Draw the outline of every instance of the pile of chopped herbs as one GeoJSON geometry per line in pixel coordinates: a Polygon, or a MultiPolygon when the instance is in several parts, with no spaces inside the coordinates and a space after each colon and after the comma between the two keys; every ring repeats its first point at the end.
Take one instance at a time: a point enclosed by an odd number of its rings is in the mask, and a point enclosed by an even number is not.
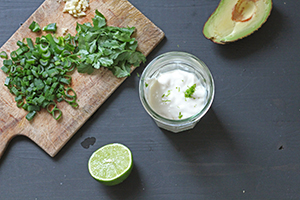
{"type": "Polygon", "coordinates": [[[72,107],[77,107],[76,94],[74,90],[70,87],[71,83],[71,76],[68,74],[75,69],[77,56],[73,54],[76,47],[75,37],[73,37],[69,34],[64,37],[55,37],[51,34],[37,38],[34,45],[31,38],[26,38],[26,44],[25,40],[16,42],[19,48],[16,50],[11,52],[9,60],[6,52],[1,52],[1,57],[4,58],[2,69],[8,75],[4,84],[9,89],[11,93],[15,95],[15,100],[18,107],[21,107],[27,111],[26,119],[30,121],[33,119],[37,112],[44,108],[57,120],[61,119],[62,114],[61,110],[57,107],[56,102],[67,101],[72,107]]]}
{"type": "Polygon", "coordinates": [[[56,23],[50,24],[42,29],[40,28],[39,24],[33,21],[29,28],[32,32],[49,31],[53,33],[41,37],[37,37],[34,43],[30,37],[17,42],[19,48],[10,54],[10,60],[4,51],[0,53],[0,57],[5,59],[1,68],[7,75],[4,85],[15,95],[15,100],[18,107],[21,107],[29,113],[25,117],[29,121],[33,119],[37,112],[44,108],[57,120],[61,119],[62,113],[55,102],[65,101],[74,107],[78,107],[76,100],[77,96],[75,92],[71,87],[71,77],[70,73],[77,67],[78,72],[91,74],[94,69],[98,69],[102,66],[107,68],[112,71],[115,76],[119,78],[129,76],[132,65],[136,67],[146,60],[145,56],[140,52],[136,50],[137,46],[137,40],[131,37],[136,28],[123,28],[107,26],[105,17],[96,9],[96,14],[91,23],[77,24],[76,28],[77,32],[76,36],[69,35],[57,37],[55,36],[56,28],[56,23]]]}
{"type": "Polygon", "coordinates": [[[136,39],[131,37],[135,29],[134,27],[130,28],[123,28],[117,27],[107,26],[105,17],[97,10],[95,11],[96,15],[92,20],[93,22],[93,26],[91,23],[77,24],[76,31],[77,29],[78,47],[78,51],[77,55],[80,57],[79,62],[80,63],[77,67],[79,73],[92,73],[94,69],[99,69],[102,65],[102,67],[106,67],[113,72],[114,75],[119,78],[128,76],[130,75],[131,67],[132,65],[136,67],[140,65],[141,62],[145,62],[146,60],[145,56],[140,52],[136,50],[138,44],[136,39]]]}

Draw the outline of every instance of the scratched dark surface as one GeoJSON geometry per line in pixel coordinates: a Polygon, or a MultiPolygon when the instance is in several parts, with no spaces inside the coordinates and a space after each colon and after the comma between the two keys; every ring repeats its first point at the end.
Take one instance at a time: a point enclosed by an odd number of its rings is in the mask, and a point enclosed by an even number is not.
{"type": "MultiPolygon", "coordinates": [[[[213,199],[300,199],[300,88],[300,16],[299,11],[300,1],[292,1],[274,0],[274,6],[270,17],[260,30],[248,37],[235,43],[223,46],[215,44],[205,39],[201,32],[205,22],[217,6],[218,0],[131,0],[129,1],[165,32],[166,37],[148,57],[148,62],[160,54],[170,51],[184,51],[194,54],[206,63],[214,76],[216,88],[215,100],[209,112],[193,130],[182,133],[175,134],[159,129],[143,109],[138,96],[138,82],[145,65],[140,66],[112,95],[53,159],[26,137],[17,137],[13,139],[0,161],[0,199],[73,199],[148,199],[213,199]],[[132,150],[135,165],[132,173],[124,183],[113,187],[105,187],[91,178],[87,169],[87,162],[91,153],[103,145],[112,142],[121,142],[132,150]]],[[[17,29],[41,4],[43,0],[2,0],[0,6],[0,45],[2,46],[17,29]]]]}

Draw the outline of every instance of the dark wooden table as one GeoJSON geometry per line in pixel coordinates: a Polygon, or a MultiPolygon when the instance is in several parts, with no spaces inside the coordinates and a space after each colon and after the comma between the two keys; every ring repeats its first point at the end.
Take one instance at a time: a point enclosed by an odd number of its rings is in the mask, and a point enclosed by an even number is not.
{"type": "MultiPolygon", "coordinates": [[[[126,80],[53,159],[49,156],[29,139],[20,136],[13,139],[0,161],[0,199],[38,199],[79,199],[149,199],[213,199],[300,199],[300,25],[300,0],[274,0],[274,7],[270,17],[260,30],[245,39],[225,46],[215,44],[204,38],[202,31],[203,25],[218,4],[219,0],[129,0],[136,7],[165,32],[166,37],[161,43],[148,57],[148,62],[135,70],[130,78],[126,80]],[[157,56],[168,51],[184,51],[194,54],[206,63],[214,76],[216,88],[216,96],[211,109],[193,130],[175,134],[159,129],[141,105],[138,94],[138,85],[139,77],[147,63],[157,56]],[[93,179],[89,174],[87,168],[87,160],[94,151],[103,145],[112,142],[119,142],[128,146],[132,151],[135,165],[132,173],[124,183],[113,187],[105,187],[93,179]],[[93,138],[97,141],[89,146],[93,138]]],[[[2,46],[27,18],[39,7],[43,0],[2,0],[0,6],[0,43],[2,46]]]]}

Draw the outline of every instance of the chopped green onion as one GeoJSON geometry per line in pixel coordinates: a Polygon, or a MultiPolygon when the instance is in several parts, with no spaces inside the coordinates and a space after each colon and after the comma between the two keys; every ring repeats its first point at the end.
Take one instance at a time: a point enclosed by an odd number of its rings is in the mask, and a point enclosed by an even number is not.
{"type": "Polygon", "coordinates": [[[19,41],[17,41],[17,45],[20,47],[26,46],[25,45],[23,42],[19,41]]]}
{"type": "MultiPolygon", "coordinates": [[[[16,61],[18,59],[18,55],[16,51],[12,51],[10,55],[11,59],[14,61],[16,61]]],[[[4,63],[3,62],[3,64],[4,64],[4,63]]]]}
{"type": "Polygon", "coordinates": [[[34,59],[27,59],[26,62],[27,63],[32,65],[35,64],[36,60],[34,59]]]}
{"type": "Polygon", "coordinates": [[[36,37],[36,41],[35,42],[36,44],[40,44],[41,40],[41,38],[40,37],[36,37]]]}
{"type": "Polygon", "coordinates": [[[21,107],[25,104],[24,103],[23,99],[15,102],[17,102],[17,107],[21,107]]]}
{"type": "Polygon", "coordinates": [[[4,51],[3,51],[0,53],[0,57],[6,59],[8,58],[8,56],[6,52],[4,51]]]}
{"type": "Polygon", "coordinates": [[[39,111],[40,110],[40,106],[34,105],[28,105],[28,108],[27,108],[29,112],[34,111],[39,111]]]}
{"type": "Polygon", "coordinates": [[[68,85],[69,85],[71,81],[69,80],[71,79],[62,78],[61,77],[60,82],[65,84],[68,85]]]}
{"type": "Polygon", "coordinates": [[[55,53],[60,54],[63,52],[64,48],[63,46],[55,45],[54,49],[55,53]]]}
{"type": "Polygon", "coordinates": [[[7,77],[4,84],[5,86],[9,86],[11,78],[9,77],[7,77]]]}
{"type": "Polygon", "coordinates": [[[53,117],[55,120],[59,120],[60,119],[62,115],[62,111],[60,109],[56,108],[54,109],[53,109],[51,113],[53,117]]]}
{"type": "Polygon", "coordinates": [[[31,38],[26,38],[27,44],[32,51],[34,48],[33,42],[31,38]]]}
{"type": "Polygon", "coordinates": [[[34,20],[29,27],[30,30],[34,32],[37,32],[41,30],[41,28],[38,23],[37,24],[34,20]]]}
{"type": "Polygon", "coordinates": [[[49,47],[49,45],[39,44],[38,47],[40,51],[44,53],[48,51],[49,47]]]}
{"type": "Polygon", "coordinates": [[[56,68],[52,68],[54,69],[51,69],[47,71],[50,77],[54,77],[54,76],[59,74],[59,72],[56,68]]]}
{"type": "MultiPolygon", "coordinates": [[[[34,117],[36,115],[36,111],[32,111],[30,112],[26,115],[26,119],[29,121],[31,121],[34,117]]],[[[25,103],[25,105],[26,105],[26,104],[25,103]]]]}
{"type": "Polygon", "coordinates": [[[52,23],[50,24],[46,25],[48,26],[43,27],[43,31],[56,32],[57,26],[56,28],[56,23],[52,23]]]}
{"type": "Polygon", "coordinates": [[[48,59],[49,60],[51,56],[51,53],[48,49],[46,52],[42,53],[42,58],[44,59],[48,59]]]}
{"type": "Polygon", "coordinates": [[[10,70],[11,69],[5,66],[3,66],[1,67],[2,71],[5,71],[3,72],[8,73],[10,70]]]}
{"type": "Polygon", "coordinates": [[[45,67],[49,64],[49,60],[41,59],[39,61],[41,65],[45,67]]]}
{"type": "Polygon", "coordinates": [[[73,54],[76,47],[75,37],[70,36],[65,39],[62,36],[57,38],[50,34],[36,38],[36,44],[34,45],[31,38],[26,38],[26,44],[18,40],[17,45],[20,47],[16,50],[11,52],[11,59],[8,59],[7,53],[3,51],[0,55],[1,58],[6,58],[3,61],[2,71],[8,74],[4,84],[15,97],[15,101],[18,107],[22,108],[28,112],[25,119],[31,120],[41,108],[46,108],[48,112],[52,115],[54,119],[59,120],[62,116],[62,111],[57,106],[55,102],[65,101],[74,107],[78,107],[76,100],[76,92],[71,88],[65,88],[65,85],[71,85],[71,76],[66,74],[74,69],[77,63],[77,55],[73,54]]]}
{"type": "Polygon", "coordinates": [[[45,86],[43,81],[42,80],[37,78],[37,79],[34,80],[34,85],[35,83],[36,90],[40,90],[44,88],[44,86],[45,86]]]}
{"type": "Polygon", "coordinates": [[[13,64],[12,60],[4,60],[3,63],[4,66],[11,66],[13,64]]]}
{"type": "Polygon", "coordinates": [[[11,90],[11,92],[17,96],[19,95],[19,92],[17,88],[16,87],[12,87],[11,90]]]}

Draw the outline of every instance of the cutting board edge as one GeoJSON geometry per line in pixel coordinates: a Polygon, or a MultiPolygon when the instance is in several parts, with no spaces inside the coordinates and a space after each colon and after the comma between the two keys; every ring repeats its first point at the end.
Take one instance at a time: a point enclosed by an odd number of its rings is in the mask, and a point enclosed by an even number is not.
{"type": "MultiPolygon", "coordinates": [[[[23,28],[26,25],[24,24],[30,23],[28,22],[32,19],[30,18],[33,18],[34,14],[38,12],[37,11],[47,2],[45,0],[31,15],[26,19],[28,20],[25,20],[21,26],[10,36],[7,40],[0,48],[0,50],[4,47],[13,39],[15,35],[18,35],[19,30],[23,28]]],[[[17,47],[17,46],[15,43],[14,45],[17,47]]],[[[3,60],[1,57],[0,59],[3,60]]]]}

